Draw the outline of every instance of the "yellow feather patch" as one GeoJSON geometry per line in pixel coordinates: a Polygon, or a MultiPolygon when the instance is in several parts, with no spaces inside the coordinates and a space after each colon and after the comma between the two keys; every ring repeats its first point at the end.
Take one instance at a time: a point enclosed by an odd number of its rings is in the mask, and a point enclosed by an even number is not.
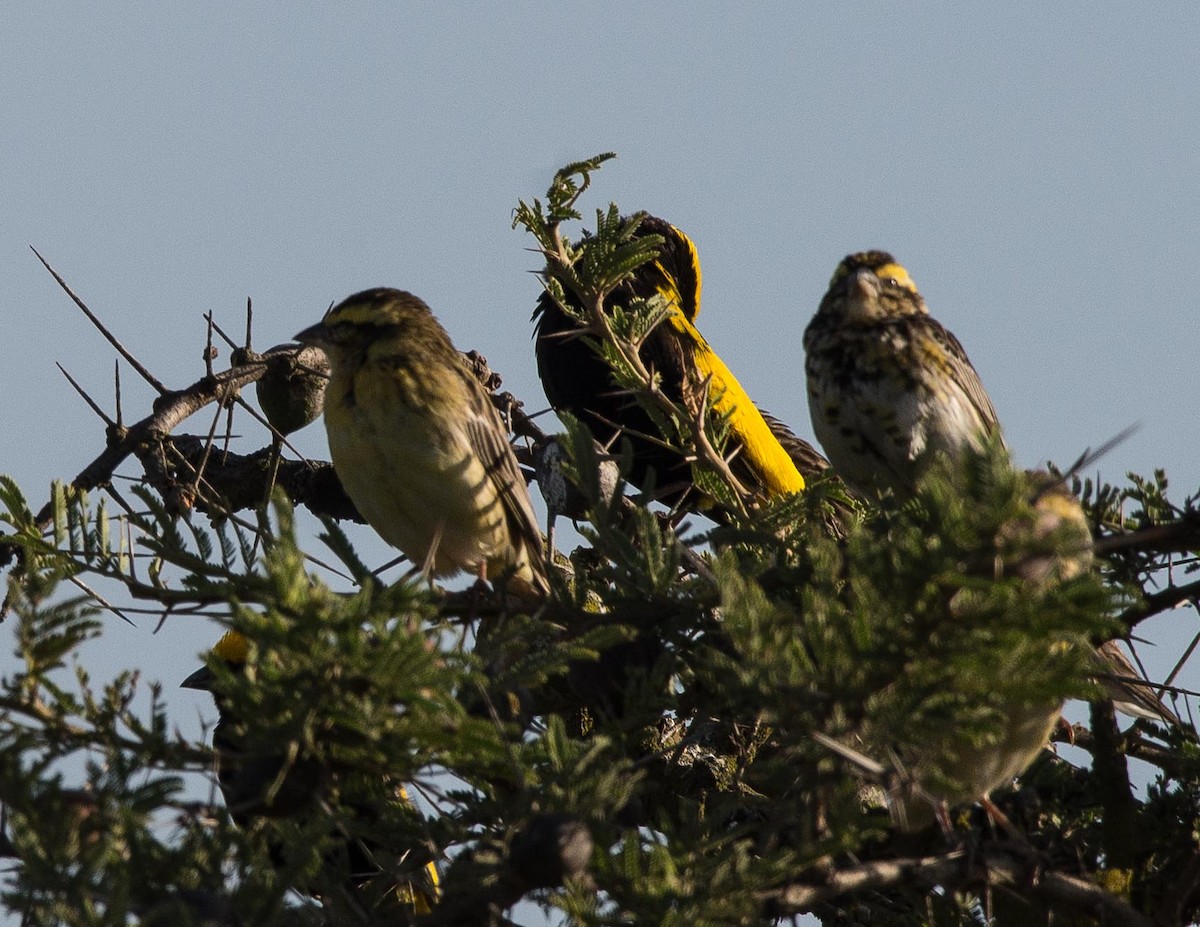
{"type": "Polygon", "coordinates": [[[657,295],[661,296],[670,307],[683,313],[686,318],[690,319],[694,317],[694,313],[689,311],[685,306],[674,276],[670,274],[660,261],[656,261],[654,266],[662,274],[664,282],[656,287],[657,295]]]}
{"type": "Polygon", "coordinates": [[[667,321],[695,346],[694,359],[700,379],[709,378],[709,394],[716,412],[727,418],[731,431],[742,445],[741,456],[761,475],[769,496],[802,492],[806,484],[795,464],[776,438],[748,395],[730,370],[685,317],[673,313],[667,321]]]}
{"type": "Polygon", "coordinates": [[[213,654],[218,658],[233,665],[242,665],[246,663],[248,658],[249,642],[241,633],[232,630],[225,633],[212,649],[213,654]]]}
{"type": "Polygon", "coordinates": [[[386,312],[381,312],[376,303],[357,302],[349,305],[344,305],[336,307],[327,314],[323,320],[325,324],[330,326],[344,324],[374,326],[389,320],[386,312]]]}
{"type": "MultiPolygon", "coordinates": [[[[410,883],[401,884],[396,887],[396,894],[399,901],[412,907],[417,914],[426,914],[431,913],[440,896],[440,879],[435,863],[431,861],[425,865],[425,883],[421,886],[410,883]]],[[[398,796],[402,804],[410,808],[414,807],[406,789],[402,784],[398,790],[398,796]]]]}
{"type": "Polygon", "coordinates": [[[876,276],[882,281],[892,280],[902,288],[912,293],[918,293],[916,285],[909,275],[907,269],[897,263],[888,263],[875,270],[876,276]]]}

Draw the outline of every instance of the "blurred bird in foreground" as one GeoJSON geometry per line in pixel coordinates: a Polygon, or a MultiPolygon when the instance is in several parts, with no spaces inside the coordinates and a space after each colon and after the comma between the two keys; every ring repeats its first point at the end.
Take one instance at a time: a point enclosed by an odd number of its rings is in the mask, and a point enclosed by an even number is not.
{"type": "MultiPolygon", "coordinates": [[[[810,445],[793,435],[782,423],[762,415],[734,376],[694,326],[700,307],[702,277],[696,248],[688,236],[662,219],[646,215],[636,229],[635,238],[656,235],[664,239],[656,259],[643,264],[607,297],[606,309],[627,307],[635,300],[661,296],[667,307],[667,316],[646,337],[639,351],[643,362],[659,379],[659,386],[667,397],[696,416],[708,400],[717,414],[727,417],[732,436],[726,453],[732,473],[755,500],[803,491],[806,481],[825,471],[829,463],[810,445]]],[[[588,329],[564,310],[548,291],[543,293],[534,312],[538,371],[549,402],[556,411],[570,412],[588,428],[601,446],[618,450],[621,439],[628,440],[633,454],[629,482],[644,490],[654,483],[654,498],[682,509],[696,508],[705,501],[697,498],[690,459],[664,444],[659,427],[632,395],[615,384],[611,369],[586,340],[588,329]]],[[[567,298],[573,311],[584,312],[583,305],[568,291],[567,298]]]]}
{"type": "MultiPolygon", "coordinates": [[[[804,336],[809,405],[815,431],[839,476],[861,492],[876,495],[889,491],[907,499],[938,452],[958,461],[966,450],[1000,440],[1000,427],[994,407],[957,337],[932,318],[908,271],[885,251],[870,251],[849,255],[839,265],[804,336]]],[[[1060,715],[1060,703],[1010,705],[1005,729],[991,742],[979,748],[952,734],[908,761],[917,781],[934,766],[934,778],[957,785],[937,797],[951,805],[983,798],[1024,771],[1048,741],[1060,715]]],[[[1046,551],[1024,557],[1006,568],[1037,587],[1069,581],[1092,566],[1092,531],[1080,503],[1058,477],[1031,472],[1033,514],[1001,530],[1016,550],[1046,551]]],[[[1112,648],[1103,648],[1095,654],[1104,684],[1111,686],[1120,709],[1136,704],[1139,714],[1153,709],[1146,701],[1158,703],[1157,718],[1166,719],[1160,702],[1140,675],[1128,686],[1121,677],[1131,666],[1113,667],[1112,648]]],[[[900,819],[921,820],[916,808],[902,799],[892,804],[900,819]]]]}
{"type": "MultiPolygon", "coordinates": [[[[942,700],[966,699],[961,707],[968,712],[986,706],[999,711],[996,724],[984,732],[984,737],[943,721],[903,749],[894,747],[896,732],[889,728],[868,731],[864,739],[872,752],[894,754],[902,779],[885,797],[895,822],[906,831],[923,827],[936,817],[948,828],[946,809],[980,800],[998,821],[1005,820],[988,795],[1023,773],[1046,746],[1060,718],[1061,698],[1038,696],[1007,696],[1003,705],[995,705],[991,692],[978,682],[976,668],[942,690],[926,692],[923,697],[936,713],[942,700]]],[[[1090,527],[1076,499],[1050,474],[1026,474],[1029,491],[1028,503],[1002,523],[993,541],[992,561],[982,557],[979,564],[998,579],[1020,577],[1028,593],[1049,593],[1090,569],[1092,558],[1090,527]]],[[[969,583],[955,590],[945,604],[949,621],[979,622],[976,610],[981,601],[979,588],[969,583]]],[[[1019,649],[989,659],[1020,675],[1019,649]]],[[[1066,640],[1047,643],[1049,656],[1068,653],[1058,649],[1071,646],[1066,640]]],[[[883,797],[874,786],[865,788],[862,796],[871,804],[883,797]]],[[[913,651],[910,657],[918,666],[929,654],[913,651]]],[[[1030,665],[1041,662],[1041,652],[1029,652],[1030,665]]]]}
{"type": "Polygon", "coordinates": [[[430,576],[444,576],[463,570],[504,582],[508,591],[524,596],[542,596],[548,591],[543,544],[525,483],[498,412],[426,304],[411,293],[379,287],[355,294],[331,309],[320,322],[295,336],[300,342],[324,349],[332,371],[325,399],[325,420],[333,465],[349,497],[370,525],[430,576]]]}
{"type": "MultiPolygon", "coordinates": [[[[180,686],[212,693],[219,719],[213,730],[214,769],[227,807],[236,825],[245,830],[262,818],[299,817],[318,806],[325,793],[326,775],[320,763],[299,755],[288,744],[251,742],[246,739],[239,717],[234,715],[226,699],[214,687],[217,675],[206,665],[186,678],[180,686]]],[[[406,852],[384,852],[383,848],[346,835],[339,848],[352,890],[387,876],[381,864],[386,860],[402,865],[406,852]]],[[[391,899],[417,915],[429,912],[439,897],[439,876],[432,860],[416,873],[406,873],[389,886],[391,899]]],[[[249,642],[242,634],[229,630],[215,645],[211,654],[237,674],[244,672],[249,655],[249,642]]],[[[391,786],[390,799],[410,809],[412,804],[403,785],[391,786]]],[[[287,864],[279,848],[272,845],[271,854],[277,866],[287,864]]]]}
{"type": "MultiPolygon", "coordinates": [[[[1064,528],[1078,539],[1074,544],[1074,555],[1068,550],[1055,557],[1033,556],[1018,565],[1017,573],[1027,580],[1040,585],[1055,579],[1068,580],[1091,568],[1093,558],[1091,528],[1080,502],[1066,487],[1062,479],[1043,471],[1028,471],[1036,485],[1034,503],[1037,518],[1034,541],[1043,542],[1064,528]]],[[[1184,723],[1161,698],[1156,687],[1147,680],[1128,658],[1115,640],[1110,640],[1097,647],[1095,662],[1097,680],[1117,710],[1128,716],[1182,728],[1184,723]]]]}

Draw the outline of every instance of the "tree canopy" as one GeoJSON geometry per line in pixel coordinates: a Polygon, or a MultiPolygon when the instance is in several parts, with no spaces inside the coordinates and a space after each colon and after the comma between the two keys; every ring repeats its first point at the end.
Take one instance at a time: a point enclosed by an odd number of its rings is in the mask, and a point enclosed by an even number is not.
{"type": "Polygon", "coordinates": [[[1069,531],[1039,530],[1036,484],[995,445],[931,472],[913,499],[859,500],[829,474],[794,496],[750,505],[727,466],[728,421],[672,404],[636,349],[665,313],[654,296],[605,315],[604,298],[657,253],[655,237],[634,237],[639,217],[608,205],[582,236],[579,202],[607,155],[560,169],[544,197],[520,202],[513,218],[534,240],[549,294],[573,293],[591,343],[672,446],[693,457],[697,484],[720,519],[669,512],[604,479],[621,451],[597,448],[584,426],[564,415],[562,434],[549,435],[477,353],[468,358],[512,428],[520,459],[537,484],[564,475],[579,506],[554,505],[577,522],[578,541],[556,553],[552,595],[536,609],[475,588],[453,591],[365,565],[340,526],[360,518],[327,462],[288,458],[286,432],[309,411],[321,374],[295,345],[259,354],[232,342],[229,367],[210,365],[192,384],[165,385],[114,340],[118,353],[160,396],[133,425],[105,414],[105,444],[90,464],[35,511],[12,480],[0,479],[3,554],[9,577],[4,609],[22,666],[0,679],[0,790],[11,869],[2,903],[30,924],[504,923],[523,899],[582,924],[760,924],[814,913],[825,925],[1078,923],[1184,925],[1200,916],[1200,755],[1192,726],[1141,721],[1122,731],[1097,677],[1093,648],[1196,596],[1184,570],[1200,542],[1195,496],[1171,501],[1162,472],[1098,486],[1067,460],[1058,476],[1081,497],[1095,539],[1096,565],[1030,582],[1025,564],[1077,557],[1069,531]],[[171,622],[203,619],[250,642],[243,672],[210,657],[216,687],[245,742],[270,744],[283,759],[275,789],[297,768],[313,771],[305,813],[264,816],[239,828],[215,791],[197,799],[183,775],[211,770],[211,747],[177,734],[164,684],[136,664],[116,679],[95,681],[75,655],[134,603],[171,622]],[[996,745],[998,722],[1019,705],[1086,699],[1091,722],[1058,731],[1091,759],[1071,764],[1046,750],[1014,789],[993,794],[1004,823],[971,804],[954,807],[947,826],[905,830],[887,813],[888,797],[931,814],[978,750],[996,745]],[[441,871],[441,899],[428,914],[413,911],[393,889],[432,861],[441,871]],[[191,414],[211,405],[227,410],[237,442],[181,430],[191,414]],[[367,846],[380,874],[355,883],[335,846],[367,846]],[[1129,758],[1150,763],[1154,781],[1140,794],[1130,786],[1129,758]],[[320,536],[304,538],[295,525],[299,507],[321,519],[320,536]],[[274,391],[259,412],[243,392],[254,382],[274,391]],[[419,797],[419,812],[396,798],[400,784],[419,797]],[[138,468],[131,484],[113,480],[127,466],[138,468]],[[132,705],[149,686],[149,709],[132,705]]]}

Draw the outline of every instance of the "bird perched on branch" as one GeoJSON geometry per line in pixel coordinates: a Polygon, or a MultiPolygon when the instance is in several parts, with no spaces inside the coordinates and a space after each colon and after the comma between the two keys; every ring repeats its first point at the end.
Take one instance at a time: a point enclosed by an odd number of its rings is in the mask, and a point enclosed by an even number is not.
{"type": "Polygon", "coordinates": [[[298,341],[324,349],[331,369],[324,414],[333,465],[351,500],[370,525],[385,539],[433,577],[465,570],[503,581],[510,592],[540,597],[548,590],[543,544],[525,483],[498,412],[427,305],[413,294],[386,287],[359,292],[330,309],[321,322],[296,335],[298,341]]]}
{"type": "Polygon", "coordinates": [[[998,419],[990,399],[958,338],[929,315],[925,302],[905,268],[885,251],[868,251],[847,256],[836,268],[828,289],[804,335],[809,406],[815,434],[839,475],[853,487],[868,495],[887,489],[909,495],[933,452],[940,450],[954,456],[963,446],[980,446],[986,437],[999,431],[998,419]]]}
{"type": "MultiPolygon", "coordinates": [[[[635,238],[655,235],[663,238],[656,258],[641,265],[606,297],[605,309],[626,308],[635,300],[661,296],[668,314],[646,337],[639,351],[643,364],[657,376],[661,392],[692,415],[702,412],[707,401],[718,415],[728,416],[730,439],[726,452],[731,472],[755,500],[802,491],[806,481],[824,472],[829,462],[778,421],[763,417],[729,369],[694,326],[700,307],[702,275],[696,248],[688,236],[662,219],[644,215],[634,233],[635,238]]],[[[555,411],[568,411],[587,426],[600,444],[618,451],[620,440],[628,440],[633,455],[629,479],[638,488],[655,487],[654,497],[674,507],[694,508],[698,503],[691,460],[664,440],[659,426],[633,395],[617,386],[610,367],[588,342],[587,323],[571,316],[548,291],[543,293],[534,312],[537,366],[546,395],[555,411]]],[[[565,295],[571,310],[576,314],[585,312],[580,298],[568,288],[565,295]]]]}
{"type": "MultiPolygon", "coordinates": [[[[955,462],[967,452],[1001,440],[998,416],[959,339],[931,316],[909,272],[885,251],[868,251],[850,255],[839,264],[804,337],[809,406],[814,430],[838,474],[861,493],[879,495],[887,491],[909,498],[939,452],[955,462]]],[[[1059,703],[1012,705],[1004,727],[992,742],[978,748],[949,733],[942,744],[930,744],[921,756],[908,758],[919,776],[922,766],[934,769],[935,777],[961,787],[940,797],[952,804],[980,798],[1023,772],[1046,744],[1062,709],[1059,703]]],[[[1056,476],[1030,472],[1030,512],[1001,529],[997,542],[1030,552],[1005,567],[1036,588],[1073,579],[1092,566],[1091,528],[1079,501],[1056,476]]],[[[1115,666],[1111,650],[1100,648],[1095,658],[1121,709],[1146,706],[1148,685],[1143,681],[1125,685],[1119,677],[1130,665],[1115,666]]],[[[905,807],[899,817],[912,816],[913,807],[905,807]]]]}
{"type": "Polygon", "coordinates": [[[1160,693],[1162,688],[1150,683],[1124,652],[1116,640],[1111,640],[1103,643],[1097,650],[1097,681],[1105,688],[1107,697],[1113,702],[1115,709],[1130,717],[1144,719],[1179,729],[1184,729],[1184,723],[1177,713],[1165,703],[1160,693]]]}
{"type": "MultiPolygon", "coordinates": [[[[317,807],[328,789],[327,773],[322,764],[285,744],[256,742],[247,738],[241,720],[216,686],[217,674],[207,665],[188,676],[180,686],[212,693],[219,719],[213,730],[214,768],[229,813],[237,825],[245,830],[260,819],[299,818],[317,807]]],[[[382,860],[393,860],[402,866],[407,853],[384,849],[347,835],[339,846],[351,890],[383,877],[392,878],[381,867],[382,860]]],[[[418,870],[398,877],[389,887],[389,897],[414,914],[429,913],[439,896],[439,876],[435,865],[431,860],[418,870]]],[[[242,634],[229,630],[214,647],[211,655],[237,675],[244,673],[249,656],[249,642],[242,634]]],[[[388,786],[390,800],[411,809],[411,802],[402,784],[388,786]]],[[[270,847],[275,864],[283,866],[287,861],[278,845],[270,847]]],[[[374,816],[366,807],[362,814],[374,816]]]]}

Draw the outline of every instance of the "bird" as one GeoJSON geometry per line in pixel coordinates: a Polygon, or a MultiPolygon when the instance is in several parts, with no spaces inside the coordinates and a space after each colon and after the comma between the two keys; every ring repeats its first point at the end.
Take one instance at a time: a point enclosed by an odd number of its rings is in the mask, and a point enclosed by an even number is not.
{"type": "Polygon", "coordinates": [[[504,581],[504,589],[524,597],[544,596],[549,589],[543,543],[526,485],[499,414],[424,300],[408,292],[390,288],[373,288],[352,295],[330,309],[320,322],[297,334],[296,341],[323,349],[331,366],[323,413],[333,466],[351,500],[370,526],[432,578],[466,571],[504,581]]]}
{"type": "MultiPolygon", "coordinates": [[[[998,706],[973,671],[957,682],[923,695],[932,705],[949,698],[964,698],[964,707],[983,707],[982,701],[997,712],[997,722],[978,739],[977,732],[965,732],[941,718],[902,748],[895,746],[894,718],[882,727],[869,726],[864,735],[864,744],[894,757],[901,776],[894,778],[885,797],[874,786],[863,789],[862,796],[871,804],[883,796],[899,829],[915,831],[936,819],[949,830],[947,809],[979,800],[998,823],[1007,824],[1007,820],[989,798],[991,793],[1022,775],[1042,752],[1061,719],[1061,698],[1036,696],[1008,699],[998,706]]],[[[1030,592],[1047,592],[1091,569],[1093,552],[1090,525],[1078,501],[1057,476],[1033,471],[1023,474],[1027,502],[1002,521],[980,562],[988,576],[1019,579],[1030,592]]],[[[969,584],[951,591],[944,604],[949,621],[969,620],[979,599],[976,585],[969,584]]],[[[1070,644],[1055,641],[1046,648],[1051,657],[1070,644]]],[[[924,655],[917,644],[910,656],[919,661],[924,655]]]]}
{"type": "MultiPolygon", "coordinates": [[[[229,813],[237,826],[246,830],[259,819],[303,816],[321,801],[328,783],[325,769],[317,760],[294,752],[283,744],[261,744],[248,741],[232,708],[216,684],[218,676],[207,663],[184,679],[180,687],[210,692],[219,716],[212,735],[215,774],[229,813]]],[[[432,859],[417,873],[393,886],[392,898],[414,914],[430,913],[439,896],[439,874],[432,859]]],[[[352,890],[382,875],[379,848],[347,835],[341,845],[352,890]]],[[[250,655],[250,641],[238,631],[228,630],[212,648],[210,661],[221,662],[235,674],[244,674],[250,655]]],[[[411,801],[403,785],[396,785],[391,793],[399,804],[411,808],[411,801]]],[[[271,856],[278,866],[287,864],[279,846],[271,846],[271,856]]]]}
{"type": "Polygon", "coordinates": [[[1107,697],[1117,710],[1129,717],[1144,719],[1176,729],[1186,730],[1184,723],[1177,713],[1165,703],[1160,694],[1160,689],[1149,682],[1124,652],[1115,639],[1103,642],[1097,650],[1097,672],[1096,679],[1104,689],[1107,697]]]}
{"type": "Polygon", "coordinates": [[[936,450],[955,457],[964,446],[980,447],[988,436],[999,433],[999,422],[993,405],[959,340],[931,315],[909,272],[886,251],[872,250],[849,255],[837,266],[827,290],[803,337],[808,401],[814,432],[840,478],[863,494],[877,494],[888,488],[902,496],[909,495],[936,450]]]}
{"type": "MultiPolygon", "coordinates": [[[[848,255],[839,264],[803,338],[808,400],[814,431],[840,478],[864,495],[910,498],[938,453],[955,462],[990,442],[1003,442],[999,420],[991,400],[959,339],[932,317],[909,272],[887,251],[873,250],[848,255]]],[[[980,747],[951,733],[907,760],[915,782],[928,777],[943,783],[940,799],[950,805],[987,798],[989,793],[1023,773],[1047,743],[1062,711],[1060,701],[1010,705],[1002,727],[991,742],[980,747]]],[[[1001,528],[1001,537],[1025,553],[1007,567],[1035,589],[1070,580],[1092,567],[1093,551],[1090,525],[1081,505],[1062,478],[1042,471],[1026,471],[1031,511],[1001,528]]],[[[1110,647],[1097,649],[1093,660],[1122,711],[1145,702],[1148,682],[1125,683],[1129,663],[1116,664],[1110,647]]],[[[892,809],[901,824],[924,819],[911,800],[893,796],[892,809]]]]}
{"type": "MultiPolygon", "coordinates": [[[[668,314],[646,337],[639,351],[643,363],[657,375],[663,394],[695,415],[707,400],[718,414],[727,416],[730,428],[730,470],[755,501],[801,492],[806,482],[825,472],[829,463],[806,442],[792,434],[780,421],[768,419],[758,410],[736,378],[695,326],[703,286],[697,247],[683,231],[661,218],[642,214],[634,238],[656,235],[663,238],[656,258],[645,263],[606,297],[606,310],[628,307],[633,300],[662,296],[668,314]],[[782,444],[784,434],[792,443],[782,444]]],[[[600,445],[617,451],[622,440],[629,441],[631,464],[627,479],[643,492],[654,486],[653,497],[676,509],[693,510],[706,504],[694,487],[692,463],[682,452],[664,445],[659,427],[632,395],[618,387],[607,363],[585,339],[589,331],[546,291],[541,294],[534,312],[536,364],[547,399],[556,411],[570,413],[587,427],[600,445]]],[[[568,290],[565,297],[573,313],[584,311],[578,297],[568,290]]]]}

